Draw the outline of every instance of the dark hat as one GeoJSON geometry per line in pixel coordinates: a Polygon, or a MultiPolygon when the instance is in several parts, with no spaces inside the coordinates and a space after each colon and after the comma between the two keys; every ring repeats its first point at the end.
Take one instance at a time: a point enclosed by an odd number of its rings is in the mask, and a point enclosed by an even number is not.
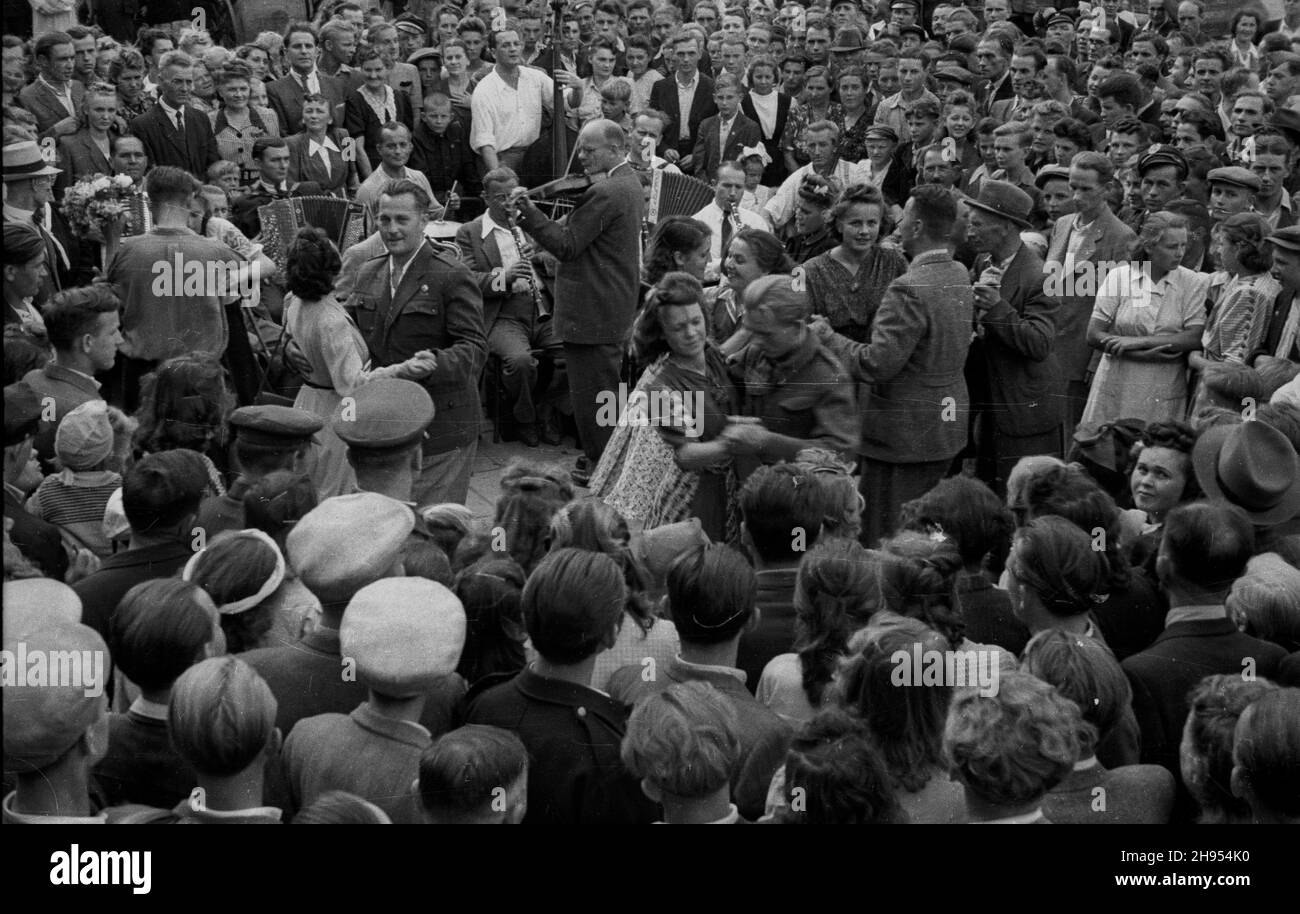
{"type": "Polygon", "coordinates": [[[324,421],[304,409],[273,405],[241,406],[231,413],[228,420],[239,441],[259,446],[289,448],[309,442],[314,434],[323,428],[324,421]]]}
{"type": "Polygon", "coordinates": [[[934,71],[934,77],[938,80],[944,80],[954,82],[968,87],[973,84],[973,74],[967,69],[950,64],[943,64],[934,71]]]}
{"type": "Polygon", "coordinates": [[[42,412],[42,398],[27,384],[21,381],[4,387],[4,410],[5,444],[6,448],[19,444],[37,434],[42,412]]]}
{"type": "Polygon", "coordinates": [[[1040,168],[1034,179],[1036,187],[1041,190],[1049,180],[1058,179],[1063,179],[1068,180],[1070,171],[1068,167],[1057,164],[1049,164],[1040,168]]]}
{"type": "Polygon", "coordinates": [[[348,446],[370,451],[400,451],[421,440],[434,417],[434,404],[427,390],[411,380],[382,378],[370,381],[358,388],[350,403],[344,401],[332,420],[332,429],[348,446]]]}
{"type": "Polygon", "coordinates": [[[1268,123],[1271,128],[1283,134],[1295,144],[1300,145],[1300,112],[1289,108],[1277,108],[1271,116],[1268,123]]]}
{"type": "Polygon", "coordinates": [[[856,9],[861,9],[858,0],[834,0],[830,7],[833,10],[843,5],[851,6],[856,9]]]}
{"type": "Polygon", "coordinates": [[[1300,460],[1293,446],[1283,433],[1263,422],[1247,421],[1239,424],[1214,426],[1203,431],[1193,447],[1193,461],[1197,479],[1209,500],[1229,503],[1242,509],[1257,526],[1274,525],[1300,515],[1300,460]]]}
{"type": "Polygon", "coordinates": [[[1058,25],[1065,25],[1073,29],[1076,27],[1076,20],[1067,15],[1059,11],[1049,19],[1045,25],[1045,29],[1058,25]]]}
{"type": "Polygon", "coordinates": [[[15,222],[5,222],[3,226],[3,265],[24,265],[46,254],[46,247],[42,237],[34,225],[15,222]]]}
{"type": "Polygon", "coordinates": [[[1007,182],[990,180],[982,183],[978,198],[967,198],[967,204],[995,216],[1012,222],[1022,228],[1030,228],[1031,224],[1028,218],[1033,208],[1033,198],[1020,188],[1007,182]]]}
{"type": "Polygon", "coordinates": [[[427,33],[427,27],[419,18],[413,14],[407,13],[399,16],[393,21],[393,25],[399,30],[414,34],[423,34],[427,33]]]}
{"type": "Polygon", "coordinates": [[[1169,145],[1160,145],[1153,148],[1138,159],[1138,172],[1139,176],[1154,168],[1173,166],[1178,170],[1179,179],[1185,179],[1189,172],[1189,164],[1181,150],[1169,145]]]}
{"type": "Polygon", "coordinates": [[[865,139],[885,139],[896,144],[899,140],[897,132],[891,127],[887,125],[873,125],[866,130],[865,139]]]}
{"type": "Polygon", "coordinates": [[[889,7],[891,10],[897,7],[904,6],[911,7],[919,11],[920,7],[919,0],[891,0],[889,7]]]}
{"type": "Polygon", "coordinates": [[[923,41],[925,40],[925,34],[924,29],[917,25],[908,25],[899,28],[899,35],[913,35],[919,38],[923,41]]]}
{"type": "Polygon", "coordinates": [[[843,28],[837,35],[834,46],[829,50],[842,53],[859,51],[865,48],[862,32],[855,27],[843,28]]]}
{"type": "Polygon", "coordinates": [[[1267,241],[1275,246],[1300,252],[1300,225],[1280,229],[1267,237],[1267,241]]]}
{"type": "Polygon", "coordinates": [[[1210,170],[1207,176],[1207,184],[1220,183],[1242,187],[1256,193],[1261,189],[1261,183],[1260,178],[1242,166],[1228,166],[1210,170]]]}

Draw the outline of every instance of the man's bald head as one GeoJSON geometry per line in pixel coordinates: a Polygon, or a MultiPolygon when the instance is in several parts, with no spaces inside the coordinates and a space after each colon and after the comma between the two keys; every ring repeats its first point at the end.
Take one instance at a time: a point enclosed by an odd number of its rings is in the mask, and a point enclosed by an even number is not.
{"type": "Polygon", "coordinates": [[[627,139],[624,130],[615,122],[605,119],[597,119],[584,126],[579,135],[577,146],[577,155],[587,175],[610,171],[623,160],[626,153],[627,139]]]}

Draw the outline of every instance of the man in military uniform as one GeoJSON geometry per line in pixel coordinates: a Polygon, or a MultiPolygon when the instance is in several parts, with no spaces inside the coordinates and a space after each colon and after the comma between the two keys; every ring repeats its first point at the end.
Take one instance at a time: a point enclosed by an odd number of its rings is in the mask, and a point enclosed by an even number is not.
{"type": "Polygon", "coordinates": [[[196,527],[202,528],[209,539],[220,532],[246,528],[243,499],[252,486],[267,475],[278,470],[296,471],[316,432],[320,431],[324,424],[320,418],[304,410],[277,405],[242,406],[230,414],[228,421],[235,438],[235,457],[240,473],[226,494],[206,498],[200,507],[196,527]]]}
{"type": "Polygon", "coordinates": [[[465,503],[476,450],[481,412],[478,384],[487,353],[482,297],[470,271],[455,259],[425,243],[424,230],[431,201],[427,193],[415,182],[400,179],[387,186],[379,199],[377,226],[387,252],[363,265],[349,303],[376,367],[409,361],[406,374],[427,390],[437,414],[423,439],[421,466],[410,497],[419,507],[445,502],[465,503]]]}

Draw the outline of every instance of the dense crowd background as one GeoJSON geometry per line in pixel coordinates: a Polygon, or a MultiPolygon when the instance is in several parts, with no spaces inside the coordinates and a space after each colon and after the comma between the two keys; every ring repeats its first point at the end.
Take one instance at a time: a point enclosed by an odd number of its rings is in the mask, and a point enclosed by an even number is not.
{"type": "Polygon", "coordinates": [[[568,2],[559,13],[521,2],[321,4],[306,18],[242,44],[185,22],[46,0],[4,11],[3,104],[5,363],[4,822],[1194,823],[1296,822],[1300,807],[1300,0],[1243,6],[1221,23],[1196,0],[1051,8],[1024,2],[568,2]],[[506,470],[491,518],[465,507],[484,425],[524,449],[573,440],[583,453],[572,467],[523,458],[506,470]],[[54,657],[86,659],[75,679],[39,680],[54,657]],[[569,173],[567,200],[534,188],[569,173]]]}

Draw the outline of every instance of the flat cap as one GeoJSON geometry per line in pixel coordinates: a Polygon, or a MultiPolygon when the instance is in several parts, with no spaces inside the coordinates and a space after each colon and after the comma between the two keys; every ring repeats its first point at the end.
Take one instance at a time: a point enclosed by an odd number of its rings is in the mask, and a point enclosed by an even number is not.
{"type": "Polygon", "coordinates": [[[413,65],[418,64],[421,60],[432,58],[441,61],[442,57],[442,53],[439,48],[429,47],[417,49],[410,54],[406,62],[413,65]]]}
{"type": "Polygon", "coordinates": [[[1271,116],[1268,123],[1270,127],[1288,137],[1293,143],[1300,144],[1300,112],[1290,108],[1277,108],[1271,116]]]}
{"type": "Polygon", "coordinates": [[[36,629],[19,633],[5,630],[4,649],[14,653],[13,681],[3,687],[4,734],[3,735],[5,772],[31,773],[47,768],[73,747],[108,711],[104,680],[110,668],[106,643],[94,629],[80,623],[54,617],[36,629]]]}
{"type": "Polygon", "coordinates": [[[1300,225],[1280,229],[1266,238],[1268,242],[1278,247],[1300,252],[1300,225]]]}
{"type": "Polygon", "coordinates": [[[1041,190],[1048,181],[1056,179],[1068,180],[1070,171],[1067,166],[1056,164],[1048,164],[1040,168],[1034,179],[1036,187],[1041,190]]]}
{"type": "Polygon", "coordinates": [[[435,415],[433,400],[425,388],[410,380],[382,378],[370,381],[358,388],[349,403],[346,398],[333,417],[332,429],[350,447],[373,451],[402,450],[421,440],[435,415]]]}
{"type": "Polygon", "coordinates": [[[1189,165],[1185,156],[1177,147],[1162,145],[1154,148],[1139,158],[1138,165],[1138,172],[1139,176],[1151,169],[1160,167],[1173,166],[1177,169],[1180,178],[1186,178],[1189,172],[1189,165]]]}
{"type": "Polygon", "coordinates": [[[324,421],[307,410],[277,405],[240,406],[231,413],[228,420],[238,439],[246,443],[270,447],[292,447],[309,441],[315,433],[323,429],[324,421]]]}
{"type": "Polygon", "coordinates": [[[423,578],[399,577],[379,580],[359,590],[349,603],[340,628],[341,657],[355,661],[358,678],[377,693],[390,697],[401,698],[423,693],[438,679],[455,671],[463,649],[467,626],[466,616],[460,600],[443,585],[423,578]]]}
{"type": "Polygon", "coordinates": [[[936,79],[954,82],[964,86],[968,86],[972,85],[974,77],[970,71],[964,68],[950,64],[946,64],[937,68],[934,74],[936,79]]]}
{"type": "Polygon", "coordinates": [[[82,618],[82,603],[75,591],[69,586],[59,581],[45,578],[31,578],[10,581],[3,584],[3,628],[6,639],[14,640],[22,637],[28,632],[44,626],[53,621],[64,623],[79,623],[82,618]]]}
{"type": "Polygon", "coordinates": [[[415,515],[406,504],[377,493],[363,492],[328,498],[297,522],[286,539],[287,557],[303,583],[324,605],[346,602],[362,587],[387,575],[400,556],[404,544],[415,525],[415,515]]]}
{"type": "Polygon", "coordinates": [[[891,127],[887,125],[873,125],[866,130],[865,139],[885,139],[891,142],[897,143],[899,139],[897,132],[891,127]]]}
{"type": "Polygon", "coordinates": [[[37,433],[42,411],[41,397],[27,384],[21,381],[4,387],[4,412],[5,444],[6,448],[20,443],[24,440],[33,437],[37,433]]]}
{"type": "Polygon", "coordinates": [[[1228,166],[1210,170],[1207,176],[1207,184],[1222,183],[1242,187],[1257,193],[1261,187],[1261,182],[1258,176],[1243,167],[1237,166],[1228,166]]]}
{"type": "Polygon", "coordinates": [[[1074,30],[1076,24],[1075,20],[1069,16],[1058,12],[1049,19],[1045,27],[1048,28],[1059,25],[1065,25],[1074,30]]]}

